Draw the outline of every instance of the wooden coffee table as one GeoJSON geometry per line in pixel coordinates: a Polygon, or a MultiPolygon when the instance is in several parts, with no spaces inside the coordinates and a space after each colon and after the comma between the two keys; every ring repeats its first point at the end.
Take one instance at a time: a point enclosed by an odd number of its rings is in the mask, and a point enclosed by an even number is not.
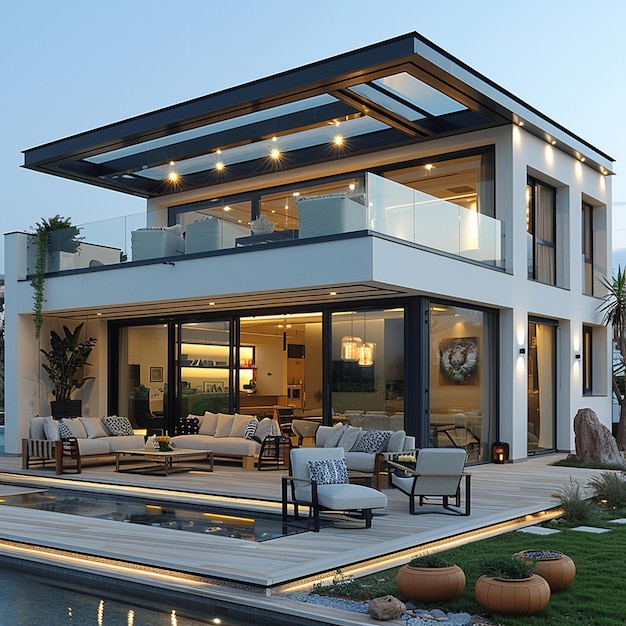
{"type": "Polygon", "coordinates": [[[116,451],[116,464],[115,471],[119,472],[153,474],[159,474],[163,473],[166,477],[170,473],[175,472],[188,471],[192,469],[191,467],[178,465],[178,461],[194,457],[202,456],[209,461],[209,471],[213,471],[213,450],[198,450],[190,449],[166,451],[161,451],[142,449],[130,449],[124,450],[116,451]],[[121,458],[126,456],[131,457],[141,457],[152,462],[150,465],[143,465],[139,467],[120,469],[120,462],[121,458]]]}

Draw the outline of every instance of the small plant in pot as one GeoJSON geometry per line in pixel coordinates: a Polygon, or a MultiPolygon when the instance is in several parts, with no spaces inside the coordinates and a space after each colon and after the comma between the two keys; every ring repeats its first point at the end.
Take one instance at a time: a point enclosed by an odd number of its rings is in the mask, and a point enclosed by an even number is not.
{"type": "Polygon", "coordinates": [[[479,604],[488,610],[493,612],[510,615],[533,615],[538,613],[546,607],[550,598],[550,586],[546,580],[534,572],[533,563],[526,560],[515,557],[498,556],[485,559],[481,564],[482,575],[477,580],[475,586],[475,595],[479,604]]]}
{"type": "Polygon", "coordinates": [[[90,365],[88,359],[97,340],[92,336],[81,342],[80,337],[84,324],[80,323],[73,331],[64,324],[62,336],[52,329],[50,336],[50,350],[40,350],[47,360],[41,367],[47,372],[52,388],[52,394],[55,399],[51,403],[52,416],[56,419],[60,419],[64,417],[76,417],[81,415],[81,400],[71,400],[72,393],[81,388],[88,380],[93,380],[94,376],[82,376],[78,375],[86,365],[90,365]]]}
{"type": "Polygon", "coordinates": [[[551,592],[559,591],[568,587],[575,578],[576,570],[575,564],[571,558],[560,551],[552,550],[525,550],[515,554],[518,558],[532,563],[537,573],[547,581],[550,586],[551,592]]]}
{"type": "Polygon", "coordinates": [[[437,555],[424,555],[413,559],[406,565],[400,568],[397,575],[397,584],[399,592],[411,600],[432,603],[448,601],[458,596],[464,591],[466,580],[463,570],[458,566],[437,555]]]}

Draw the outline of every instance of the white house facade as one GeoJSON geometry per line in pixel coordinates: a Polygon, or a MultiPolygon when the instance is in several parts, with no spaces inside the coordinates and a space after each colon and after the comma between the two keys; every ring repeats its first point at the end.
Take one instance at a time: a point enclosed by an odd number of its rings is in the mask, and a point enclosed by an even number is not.
{"type": "Polygon", "coordinates": [[[16,454],[33,415],[50,415],[50,388],[38,348],[47,346],[50,331],[84,323],[85,335],[98,338],[87,373],[96,377],[78,392],[84,416],[128,415],[138,429],[158,425],[175,434],[180,417],[212,411],[264,414],[283,404],[328,423],[342,419],[364,428],[404,428],[420,445],[466,447],[470,462],[491,461],[494,444],[506,443],[512,461],[542,452],[569,451],[574,447],[573,418],[580,407],[591,407],[608,427],[611,421],[610,338],[601,321],[602,280],[611,269],[611,158],[414,32],[379,44],[25,151],[25,167],[146,198],[146,213],[81,225],[78,250],[49,252],[41,340],[36,340],[33,324],[34,237],[20,231],[6,234],[6,451],[16,454]]]}

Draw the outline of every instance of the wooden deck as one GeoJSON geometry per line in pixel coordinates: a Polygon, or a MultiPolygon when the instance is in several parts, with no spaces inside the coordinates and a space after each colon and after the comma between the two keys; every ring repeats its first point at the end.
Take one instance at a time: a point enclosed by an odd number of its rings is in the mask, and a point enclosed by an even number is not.
{"type": "MultiPolygon", "coordinates": [[[[110,567],[120,567],[118,575],[147,582],[152,577],[168,584],[210,588],[212,594],[230,586],[229,598],[236,589],[267,595],[332,577],[338,568],[347,573],[365,567],[376,570],[405,562],[423,546],[434,542],[453,543],[469,533],[475,535],[488,527],[490,532],[504,532],[505,526],[493,530],[492,526],[516,520],[519,526],[537,523],[536,515],[558,505],[552,495],[572,479],[583,484],[599,471],[556,467],[549,465],[561,455],[538,456],[522,463],[469,467],[472,478],[472,514],[468,517],[431,513],[409,516],[407,498],[396,490],[384,489],[389,501],[388,508],[375,515],[371,529],[328,527],[318,533],[308,532],[258,543],[242,540],[56,513],[0,506],[0,554],[16,556],[15,548],[6,541],[69,552],[65,556],[70,567],[106,571],[110,567]],[[185,583],[175,576],[170,580],[167,574],[175,572],[191,575],[185,583]],[[123,567],[127,563],[141,564],[143,571],[123,567]],[[115,564],[98,562],[97,557],[113,560],[115,564]]],[[[123,494],[135,489],[140,496],[217,502],[224,495],[241,508],[258,507],[278,510],[281,471],[245,471],[239,468],[216,464],[214,472],[177,473],[166,477],[115,473],[112,465],[84,467],[81,475],[69,474],[57,478],[52,470],[19,470],[19,459],[0,457],[0,494],[19,485],[36,488],[59,485],[80,489],[117,491],[123,494]]],[[[36,548],[20,553],[22,558],[43,561],[54,557],[36,548]]]]}

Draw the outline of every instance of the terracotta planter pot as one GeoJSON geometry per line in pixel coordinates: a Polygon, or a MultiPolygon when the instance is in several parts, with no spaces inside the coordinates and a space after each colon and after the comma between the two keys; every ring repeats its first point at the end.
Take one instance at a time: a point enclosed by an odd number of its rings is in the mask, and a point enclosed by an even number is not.
{"type": "Polygon", "coordinates": [[[490,611],[510,615],[533,615],[538,613],[546,607],[550,598],[550,587],[545,579],[535,573],[528,579],[506,579],[494,578],[483,575],[476,580],[475,591],[476,599],[482,607],[490,611]]]}
{"type": "Polygon", "coordinates": [[[465,590],[466,578],[462,569],[456,565],[440,568],[422,568],[405,565],[398,570],[397,579],[398,590],[404,595],[414,601],[431,602],[438,602],[450,600],[461,594],[465,590]]]}
{"type": "Polygon", "coordinates": [[[519,552],[516,556],[526,561],[533,562],[537,573],[547,581],[552,592],[559,591],[568,587],[575,578],[576,570],[575,564],[570,557],[558,551],[536,550],[527,550],[519,552]]]}

